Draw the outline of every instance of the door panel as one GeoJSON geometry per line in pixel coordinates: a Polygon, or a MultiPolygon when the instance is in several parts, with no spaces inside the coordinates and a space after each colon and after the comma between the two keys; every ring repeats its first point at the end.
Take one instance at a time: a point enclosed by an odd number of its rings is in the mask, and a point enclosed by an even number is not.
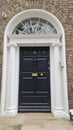
{"type": "Polygon", "coordinates": [[[18,111],[50,111],[51,107],[50,100],[50,70],[47,69],[50,68],[50,48],[48,47],[21,47],[20,50],[20,74],[19,79],[20,77],[19,82],[19,96],[18,111]]]}
{"type": "Polygon", "coordinates": [[[37,91],[44,92],[48,91],[48,84],[47,86],[48,82],[47,84],[48,80],[47,82],[47,77],[38,77],[37,80],[37,91]],[[47,87],[44,87],[45,86],[47,87]]]}
{"type": "Polygon", "coordinates": [[[33,68],[32,58],[23,58],[21,59],[22,61],[21,67],[22,65],[21,71],[24,72],[32,72],[33,68]],[[24,65],[25,65],[25,66],[24,67],[24,65]]]}
{"type": "Polygon", "coordinates": [[[33,91],[33,82],[32,77],[28,77],[30,78],[23,77],[21,88],[21,92],[26,92],[31,91],[29,92],[33,91]],[[28,87],[23,87],[26,86],[28,87]],[[29,81],[29,82],[28,83],[28,81],[29,81]]]}
{"type": "Polygon", "coordinates": [[[47,65],[47,58],[37,58],[37,70],[43,72],[47,71],[48,68],[47,67],[48,63],[47,65]]]}

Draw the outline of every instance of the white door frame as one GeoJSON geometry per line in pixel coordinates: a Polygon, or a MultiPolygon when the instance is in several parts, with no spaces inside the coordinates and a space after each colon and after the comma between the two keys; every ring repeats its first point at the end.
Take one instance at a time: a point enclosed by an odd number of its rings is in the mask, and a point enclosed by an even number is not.
{"type": "Polygon", "coordinates": [[[5,116],[6,115],[11,116],[16,115],[16,114],[18,110],[18,103],[17,105],[18,99],[18,86],[19,86],[18,82],[19,76],[18,78],[19,72],[19,47],[22,46],[50,46],[50,56],[51,64],[50,62],[51,68],[51,90],[51,110],[52,114],[56,117],[60,117],[69,118],[68,99],[67,80],[66,69],[66,65],[65,46],[65,36],[63,27],[57,18],[48,12],[43,10],[37,9],[33,9],[25,11],[24,11],[14,16],[8,24],[5,33],[4,42],[4,46],[3,63],[2,82],[1,101],[1,115],[5,116]],[[14,35],[12,35],[12,32],[15,27],[24,19],[31,17],[37,17],[37,15],[41,18],[43,18],[49,21],[56,29],[58,33],[58,34],[46,36],[40,35],[42,36],[36,36],[34,35],[30,36],[18,35],[20,36],[14,35]],[[26,17],[23,17],[24,16],[26,17]]]}

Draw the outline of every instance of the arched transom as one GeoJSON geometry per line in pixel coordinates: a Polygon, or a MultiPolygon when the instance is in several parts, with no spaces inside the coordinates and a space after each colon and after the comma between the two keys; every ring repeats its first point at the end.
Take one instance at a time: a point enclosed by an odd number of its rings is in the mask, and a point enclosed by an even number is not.
{"type": "Polygon", "coordinates": [[[24,20],[16,26],[13,32],[13,34],[26,34],[24,35],[29,34],[38,34],[36,35],[43,34],[56,34],[57,32],[53,25],[47,21],[41,18],[32,18],[24,20]]]}

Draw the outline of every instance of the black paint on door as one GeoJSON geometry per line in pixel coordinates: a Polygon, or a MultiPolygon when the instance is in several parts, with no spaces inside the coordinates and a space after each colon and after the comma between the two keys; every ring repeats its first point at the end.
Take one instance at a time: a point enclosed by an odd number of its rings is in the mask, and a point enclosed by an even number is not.
{"type": "Polygon", "coordinates": [[[50,48],[48,47],[20,47],[20,67],[19,84],[19,95],[18,110],[19,112],[30,111],[49,111],[51,110],[50,95],[50,48]]]}

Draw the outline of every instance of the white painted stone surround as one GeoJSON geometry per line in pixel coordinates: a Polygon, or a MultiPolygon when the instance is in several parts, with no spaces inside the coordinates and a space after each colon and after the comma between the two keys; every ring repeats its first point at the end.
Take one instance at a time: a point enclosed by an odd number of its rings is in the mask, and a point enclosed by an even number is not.
{"type": "Polygon", "coordinates": [[[69,119],[68,97],[67,83],[66,66],[65,45],[65,36],[63,27],[59,21],[55,16],[48,12],[43,10],[37,9],[31,9],[19,13],[12,18],[8,24],[5,31],[4,40],[4,45],[3,60],[2,79],[1,99],[1,111],[0,115],[3,116],[14,116],[17,114],[18,110],[18,99],[19,81],[19,47],[24,46],[50,46],[50,77],[51,87],[50,85],[51,91],[51,110],[52,114],[56,117],[66,118],[69,119]],[[32,35],[12,35],[12,32],[13,30],[22,20],[33,17],[37,17],[37,16],[44,19],[48,21],[54,26],[58,33],[59,34],[49,35],[42,35],[38,36],[32,35]]]}

